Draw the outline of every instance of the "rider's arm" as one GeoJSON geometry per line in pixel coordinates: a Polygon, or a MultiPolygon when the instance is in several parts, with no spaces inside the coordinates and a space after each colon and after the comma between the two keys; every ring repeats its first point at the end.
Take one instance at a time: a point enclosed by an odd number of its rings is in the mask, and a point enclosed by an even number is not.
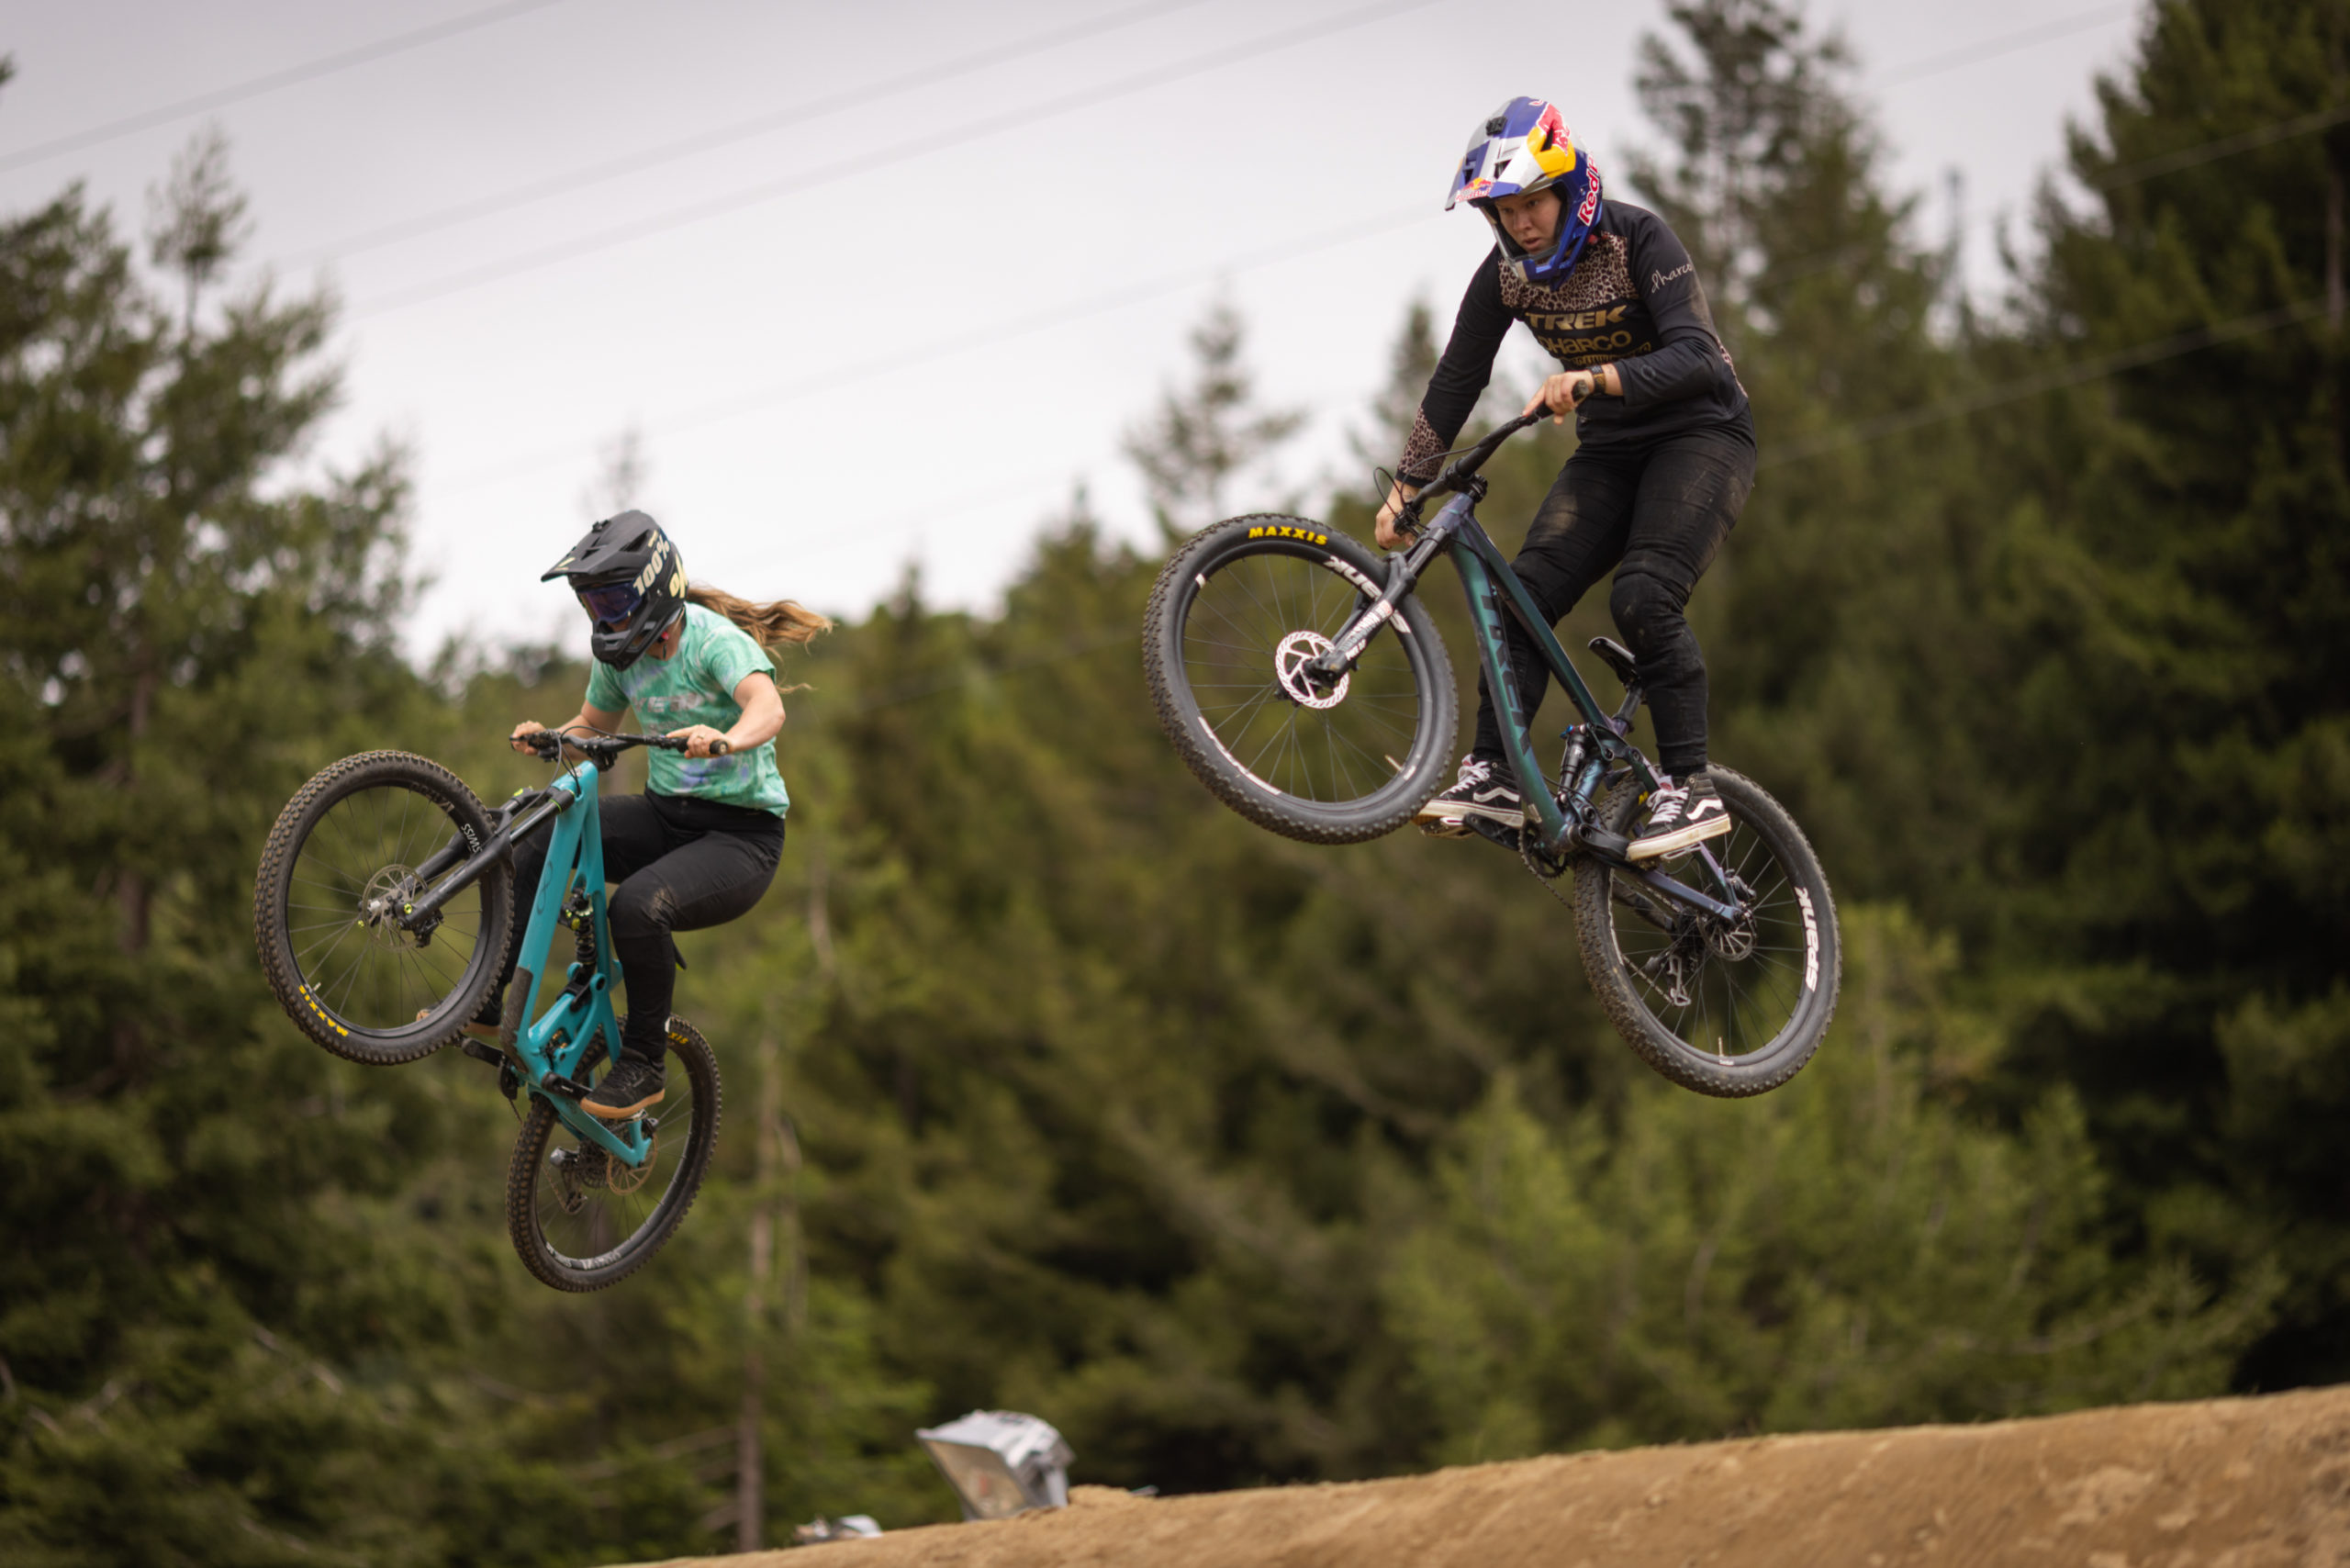
{"type": "Polygon", "coordinates": [[[783,726],[786,715],[772,675],[763,669],[745,676],[731,692],[741,712],[733,725],[722,732],[710,725],[693,725],[671,734],[688,740],[688,756],[708,756],[712,740],[724,739],[732,752],[740,753],[773,741],[783,726]]]}
{"type": "Polygon", "coordinates": [[[1501,342],[1515,319],[1503,301],[1500,282],[1500,253],[1497,247],[1481,264],[1462,299],[1451,334],[1429,382],[1398,465],[1398,476],[1375,521],[1374,533],[1382,547],[1393,549],[1402,541],[1393,523],[1401,508],[1439,470],[1442,457],[1459,433],[1491,379],[1492,368],[1501,342]]]}
{"type": "Polygon", "coordinates": [[[1499,250],[1497,246],[1481,263],[1462,298],[1449,342],[1431,377],[1398,468],[1398,478],[1409,486],[1425,485],[1440,467],[1443,455],[1465,424],[1489,381],[1500,344],[1515,319],[1502,299],[1499,250]]]}
{"type": "Polygon", "coordinates": [[[1656,351],[1618,361],[1614,366],[1627,408],[1639,409],[1700,396],[1727,382],[1735,384],[1735,371],[1714,327],[1707,303],[1686,250],[1662,219],[1643,212],[1630,229],[1629,271],[1658,331],[1656,351]]]}

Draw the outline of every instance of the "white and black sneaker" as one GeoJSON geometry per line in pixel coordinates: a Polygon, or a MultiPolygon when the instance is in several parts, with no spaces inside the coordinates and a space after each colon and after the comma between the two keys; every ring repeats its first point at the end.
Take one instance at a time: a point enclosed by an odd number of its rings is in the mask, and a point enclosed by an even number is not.
{"type": "Polygon", "coordinates": [[[1483,817],[1516,828],[1524,823],[1522,796],[1493,761],[1472,756],[1462,758],[1456,785],[1436,795],[1419,809],[1414,820],[1427,835],[1442,837],[1467,837],[1474,834],[1469,817],[1483,817]]]}
{"type": "Polygon", "coordinates": [[[1730,832],[1734,824],[1706,771],[1698,771],[1681,787],[1668,783],[1651,797],[1648,821],[1625,852],[1627,860],[1637,862],[1680,853],[1704,841],[1730,832]]]}

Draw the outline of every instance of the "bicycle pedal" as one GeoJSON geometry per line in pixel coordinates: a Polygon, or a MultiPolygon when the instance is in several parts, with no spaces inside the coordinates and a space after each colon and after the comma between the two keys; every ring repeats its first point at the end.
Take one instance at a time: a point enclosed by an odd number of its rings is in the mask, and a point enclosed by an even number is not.
{"type": "Polygon", "coordinates": [[[1520,831],[1483,816],[1463,817],[1477,834],[1485,837],[1513,853],[1517,853],[1520,844],[1520,831]]]}
{"type": "Polygon", "coordinates": [[[1584,846],[1601,857],[1615,862],[1623,863],[1632,841],[1626,835],[1616,834],[1596,826],[1585,828],[1582,835],[1582,842],[1584,846]]]}

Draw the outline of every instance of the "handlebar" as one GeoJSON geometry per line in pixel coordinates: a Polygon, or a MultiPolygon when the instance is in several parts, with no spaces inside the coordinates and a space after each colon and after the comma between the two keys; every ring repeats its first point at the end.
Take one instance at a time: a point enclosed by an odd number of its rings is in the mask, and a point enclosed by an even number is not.
{"type": "Polygon", "coordinates": [[[1551,410],[1546,407],[1502,423],[1477,443],[1453,459],[1402,509],[1398,521],[1408,532],[1416,525],[1421,506],[1430,499],[1463,487],[1508,438],[1524,430],[1553,417],[1551,410]]]}
{"type": "MultiPolygon", "coordinates": [[[[681,736],[660,734],[620,734],[582,736],[551,730],[540,730],[520,737],[542,760],[557,761],[565,745],[604,766],[626,749],[642,746],[683,753],[688,749],[688,742],[681,736]]],[[[710,750],[714,756],[731,754],[731,744],[722,737],[712,742],[710,750]]]]}

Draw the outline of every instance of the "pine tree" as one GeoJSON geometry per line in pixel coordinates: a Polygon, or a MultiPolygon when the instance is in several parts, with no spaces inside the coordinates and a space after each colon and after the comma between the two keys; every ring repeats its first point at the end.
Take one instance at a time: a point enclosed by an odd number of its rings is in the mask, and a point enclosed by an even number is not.
{"type": "Polygon", "coordinates": [[[1243,363],[1244,324],[1227,300],[1214,302],[1190,337],[1197,377],[1191,387],[1165,392],[1156,414],[1128,434],[1124,449],[1142,473],[1147,495],[1162,530],[1171,538],[1184,536],[1225,516],[1229,482],[1250,470],[1300,428],[1304,416],[1296,410],[1264,410],[1254,406],[1252,377],[1243,363]]]}

